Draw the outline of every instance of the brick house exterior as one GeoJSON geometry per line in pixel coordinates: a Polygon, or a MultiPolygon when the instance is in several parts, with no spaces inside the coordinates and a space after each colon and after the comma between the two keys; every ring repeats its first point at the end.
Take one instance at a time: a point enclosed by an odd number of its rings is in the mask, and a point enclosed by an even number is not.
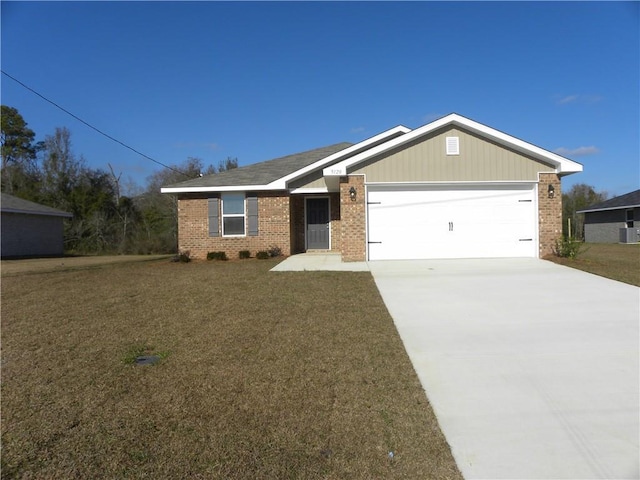
{"type": "Polygon", "coordinates": [[[343,143],[304,152],[164,187],[161,192],[178,196],[179,251],[189,251],[193,258],[206,258],[207,252],[224,251],[229,258],[237,258],[240,251],[249,250],[252,255],[276,246],[285,256],[314,250],[340,253],[345,262],[390,258],[450,258],[484,256],[526,256],[541,257],[550,254],[562,231],[561,177],[581,171],[582,165],[456,114],[451,114],[415,130],[399,126],[356,144],[343,143]],[[395,205],[390,214],[391,203],[401,197],[408,199],[395,205]],[[435,245],[441,237],[441,248],[431,248],[430,237],[435,245]],[[409,257],[394,257],[399,251],[409,257]]]}

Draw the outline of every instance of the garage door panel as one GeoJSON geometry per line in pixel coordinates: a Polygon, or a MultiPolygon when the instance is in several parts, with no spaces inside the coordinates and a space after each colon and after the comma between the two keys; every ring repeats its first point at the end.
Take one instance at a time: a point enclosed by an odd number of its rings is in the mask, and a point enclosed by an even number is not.
{"type": "Polygon", "coordinates": [[[369,246],[369,259],[470,258],[536,256],[536,218],[533,185],[508,188],[492,188],[422,189],[372,190],[368,191],[368,228],[369,246]]]}

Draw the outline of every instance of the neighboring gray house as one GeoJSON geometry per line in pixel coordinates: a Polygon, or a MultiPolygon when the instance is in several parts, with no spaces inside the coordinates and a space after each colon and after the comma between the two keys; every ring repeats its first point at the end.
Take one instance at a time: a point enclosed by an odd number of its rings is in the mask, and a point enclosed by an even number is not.
{"type": "Polygon", "coordinates": [[[0,254],[3,258],[10,257],[62,256],[64,248],[64,219],[73,217],[70,213],[2,193],[0,206],[1,216],[0,228],[1,246],[0,254]]]}
{"type": "Polygon", "coordinates": [[[636,243],[640,241],[640,189],[588,207],[577,212],[585,215],[584,225],[585,241],[591,243],[636,243]]]}

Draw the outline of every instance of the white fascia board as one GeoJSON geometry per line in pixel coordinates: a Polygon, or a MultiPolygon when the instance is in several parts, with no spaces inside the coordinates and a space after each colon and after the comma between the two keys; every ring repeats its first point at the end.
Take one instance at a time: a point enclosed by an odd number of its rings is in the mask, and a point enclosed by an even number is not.
{"type": "Polygon", "coordinates": [[[292,194],[324,194],[328,193],[328,188],[316,187],[314,188],[298,188],[290,190],[291,195],[292,194]]]}
{"type": "Polygon", "coordinates": [[[365,182],[365,185],[370,186],[429,186],[431,185],[436,186],[459,185],[532,185],[532,186],[538,183],[537,181],[526,180],[488,181],[484,181],[433,181],[411,182],[365,182]]]}
{"type": "Polygon", "coordinates": [[[411,131],[409,128],[400,125],[358,143],[317,161],[312,164],[305,167],[265,185],[214,187],[165,187],[161,188],[161,193],[190,193],[213,192],[243,191],[268,190],[287,190],[287,182],[305,175],[325,165],[338,161],[343,157],[368,146],[384,140],[386,138],[392,138],[400,134],[405,134],[411,131]]]}
{"type": "Polygon", "coordinates": [[[411,130],[405,126],[399,125],[344,149],[320,160],[319,160],[308,166],[296,171],[269,184],[280,189],[285,189],[287,183],[314,171],[324,166],[338,161],[343,157],[350,155],[357,151],[384,140],[387,138],[393,138],[400,134],[401,135],[409,133],[411,130]]]}
{"type": "Polygon", "coordinates": [[[193,193],[216,192],[241,192],[252,191],[277,190],[266,185],[240,185],[236,186],[219,186],[197,187],[161,187],[161,193],[193,193]]]}
{"type": "Polygon", "coordinates": [[[479,133],[481,136],[488,137],[498,142],[551,163],[556,166],[556,173],[574,173],[583,171],[583,165],[516,138],[487,126],[461,116],[457,114],[451,114],[414,130],[407,134],[380,145],[323,170],[324,176],[339,175],[346,175],[347,169],[373,156],[384,152],[390,149],[404,144],[447,125],[457,125],[479,133]]]}
{"type": "Polygon", "coordinates": [[[500,131],[466,118],[456,114],[451,114],[444,119],[451,117],[451,123],[459,125],[475,131],[484,136],[487,136],[501,143],[516,149],[525,153],[531,154],[543,160],[546,160],[556,165],[557,173],[575,173],[583,171],[583,165],[542,148],[524,141],[500,131]]]}
{"type": "Polygon", "coordinates": [[[444,181],[424,182],[365,182],[365,186],[374,188],[379,187],[398,187],[400,188],[405,187],[409,188],[414,187],[462,187],[477,186],[482,187],[518,185],[518,186],[527,185],[532,187],[538,184],[538,182],[527,180],[493,180],[463,181],[455,182],[457,181],[442,180],[444,181]]]}

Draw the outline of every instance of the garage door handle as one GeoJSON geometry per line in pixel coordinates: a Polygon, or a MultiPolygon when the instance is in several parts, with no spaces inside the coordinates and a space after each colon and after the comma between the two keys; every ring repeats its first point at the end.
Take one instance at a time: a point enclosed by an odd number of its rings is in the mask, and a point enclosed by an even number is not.
{"type": "Polygon", "coordinates": [[[384,242],[379,241],[369,241],[366,243],[371,244],[380,244],[384,242]]]}
{"type": "Polygon", "coordinates": [[[453,222],[449,222],[449,231],[453,231],[454,230],[454,226],[453,222]]]}

